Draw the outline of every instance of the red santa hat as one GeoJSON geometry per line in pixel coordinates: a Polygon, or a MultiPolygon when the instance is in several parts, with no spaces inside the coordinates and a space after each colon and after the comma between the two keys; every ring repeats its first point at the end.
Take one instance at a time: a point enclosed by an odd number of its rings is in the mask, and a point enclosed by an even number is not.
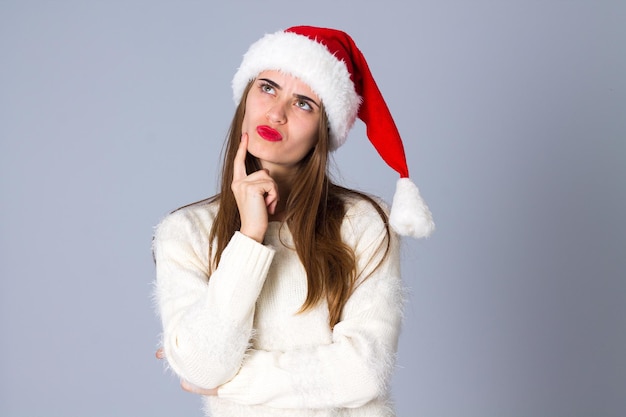
{"type": "Polygon", "coordinates": [[[429,236],[435,228],[431,213],[421,196],[418,189],[410,179],[402,140],[388,108],[363,55],[349,35],[339,30],[307,26],[298,26],[266,35],[252,45],[244,56],[243,60],[232,81],[233,97],[236,103],[240,102],[247,84],[265,70],[279,70],[297,77],[308,85],[321,99],[327,114],[330,131],[330,149],[335,150],[343,144],[357,117],[365,123],[368,138],[384,161],[399,174],[390,214],[390,224],[397,233],[418,238],[429,236]]]}

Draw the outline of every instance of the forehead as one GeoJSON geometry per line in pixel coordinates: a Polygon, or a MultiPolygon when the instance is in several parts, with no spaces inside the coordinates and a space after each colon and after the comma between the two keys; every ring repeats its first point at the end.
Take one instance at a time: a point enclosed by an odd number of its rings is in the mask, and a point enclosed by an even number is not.
{"type": "Polygon", "coordinates": [[[310,86],[298,78],[288,73],[277,70],[266,70],[258,73],[257,79],[268,79],[274,82],[280,86],[282,90],[295,94],[304,95],[319,102],[321,101],[318,95],[312,90],[310,86]]]}

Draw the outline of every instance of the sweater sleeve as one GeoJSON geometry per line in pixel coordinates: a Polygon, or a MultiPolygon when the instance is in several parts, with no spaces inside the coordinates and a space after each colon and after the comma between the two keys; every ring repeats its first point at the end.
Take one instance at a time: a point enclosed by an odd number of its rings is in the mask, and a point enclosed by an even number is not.
{"type": "Polygon", "coordinates": [[[343,408],[359,407],[374,399],[386,396],[391,373],[394,366],[401,321],[403,302],[403,289],[399,268],[399,240],[392,232],[389,251],[386,256],[386,234],[384,224],[376,212],[367,211],[355,213],[353,209],[344,226],[344,239],[354,246],[361,281],[345,306],[339,323],[334,326],[331,344],[313,346],[286,351],[249,350],[238,374],[230,381],[219,388],[218,397],[249,405],[264,405],[280,408],[343,408]],[[374,267],[383,259],[379,267],[374,267]]]}
{"type": "Polygon", "coordinates": [[[208,237],[211,220],[206,209],[197,209],[181,209],[165,218],[156,229],[153,246],[156,268],[155,298],[163,327],[162,344],[169,366],[180,377],[201,388],[215,388],[232,378],[240,367],[252,335],[254,307],[273,257],[273,250],[239,233],[235,234],[223,252],[219,266],[208,279],[208,237]]]}

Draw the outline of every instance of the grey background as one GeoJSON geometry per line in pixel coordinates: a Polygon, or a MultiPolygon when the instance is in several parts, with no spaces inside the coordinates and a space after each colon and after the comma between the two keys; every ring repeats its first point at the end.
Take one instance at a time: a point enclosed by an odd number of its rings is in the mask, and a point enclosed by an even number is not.
{"type": "MultiPolygon", "coordinates": [[[[626,185],[626,7],[624,1],[315,1],[212,2],[206,1],[0,1],[0,188],[0,415],[8,417],[87,416],[201,416],[199,398],[181,391],[176,380],[153,356],[160,328],[149,296],[154,273],[150,250],[152,227],[171,209],[214,193],[220,148],[233,110],[229,82],[247,46],[263,34],[299,23],[342,28],[352,34],[367,58],[405,140],[411,173],[434,212],[439,229],[429,241],[404,241],[403,276],[411,291],[392,389],[399,416],[622,416],[626,414],[626,185]]],[[[335,158],[345,183],[391,199],[396,174],[384,165],[365,138],[360,122],[335,158]]]]}

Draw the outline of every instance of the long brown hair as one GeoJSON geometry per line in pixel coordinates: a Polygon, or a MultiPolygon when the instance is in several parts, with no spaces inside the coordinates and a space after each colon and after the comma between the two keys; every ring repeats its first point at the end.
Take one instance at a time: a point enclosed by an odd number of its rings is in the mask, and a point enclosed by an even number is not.
{"type": "MultiPolygon", "coordinates": [[[[385,257],[389,249],[390,241],[387,215],[373,199],[365,194],[336,185],[329,179],[328,170],[329,139],[327,118],[322,104],[317,143],[301,162],[286,204],[286,214],[285,221],[293,237],[295,249],[306,272],[308,285],[307,297],[300,311],[306,311],[325,298],[329,309],[329,324],[331,328],[339,321],[342,309],[353,291],[357,280],[356,261],[354,251],[342,241],[340,230],[346,211],[344,202],[347,197],[355,197],[367,200],[375,207],[386,226],[385,257]]],[[[211,199],[219,203],[218,211],[210,232],[209,260],[211,272],[217,267],[224,249],[234,234],[241,227],[239,211],[231,188],[234,160],[240,142],[242,124],[245,112],[245,103],[252,83],[247,87],[233,117],[223,153],[220,193],[211,199]]],[[[246,158],[246,170],[250,173],[260,169],[260,162],[249,153],[246,158]]]]}

